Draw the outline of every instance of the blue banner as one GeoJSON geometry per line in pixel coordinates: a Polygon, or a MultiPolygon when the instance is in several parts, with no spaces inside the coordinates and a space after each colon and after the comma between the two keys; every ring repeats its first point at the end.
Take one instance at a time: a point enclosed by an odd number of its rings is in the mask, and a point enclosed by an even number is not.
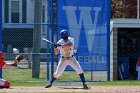
{"type": "Polygon", "coordinates": [[[107,62],[109,61],[108,58],[110,53],[109,46],[109,40],[108,40],[110,36],[109,33],[110,33],[109,29],[110,17],[109,19],[110,11],[110,4],[109,0],[58,0],[58,31],[60,31],[62,29],[68,29],[69,32],[71,37],[73,37],[75,40],[75,46],[77,50],[76,56],[79,62],[84,70],[107,70],[107,62]]]}

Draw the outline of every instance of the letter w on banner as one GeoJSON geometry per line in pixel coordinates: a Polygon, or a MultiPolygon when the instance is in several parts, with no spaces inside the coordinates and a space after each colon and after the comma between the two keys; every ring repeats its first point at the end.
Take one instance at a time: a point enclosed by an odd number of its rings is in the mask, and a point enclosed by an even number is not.
{"type": "Polygon", "coordinates": [[[111,8],[107,6],[108,4],[108,0],[58,0],[58,31],[60,31],[62,29],[68,29],[70,36],[72,36],[75,40],[75,45],[77,49],[77,58],[81,65],[84,70],[90,70],[94,68],[94,70],[106,70],[107,56],[108,58],[109,51],[107,47],[109,46],[108,44],[108,40],[107,40],[110,32],[108,28],[110,22],[109,17],[110,11],[108,11],[108,8],[111,8]],[[93,63],[93,67],[89,68],[92,62],[93,63]],[[95,69],[95,65],[96,63],[96,67],[95,69]]]}

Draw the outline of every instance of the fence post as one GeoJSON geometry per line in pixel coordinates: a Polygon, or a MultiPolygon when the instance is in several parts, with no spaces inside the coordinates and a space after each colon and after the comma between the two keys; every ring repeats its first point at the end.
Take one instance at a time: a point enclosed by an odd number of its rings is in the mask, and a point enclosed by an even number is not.
{"type": "MultiPolygon", "coordinates": [[[[51,0],[51,10],[52,8],[51,17],[51,41],[54,42],[54,5],[53,7],[54,0],[51,0]]],[[[52,44],[51,49],[51,55],[52,53],[51,58],[51,76],[53,76],[54,70],[54,48],[52,44]]]]}
{"type": "Polygon", "coordinates": [[[41,14],[42,4],[42,0],[35,0],[35,4],[34,17],[34,24],[35,22],[34,27],[34,29],[33,36],[34,34],[33,39],[34,39],[33,42],[33,53],[37,53],[34,55],[33,54],[33,59],[32,74],[32,78],[39,78],[40,72],[40,55],[36,54],[40,52],[40,46],[41,42],[40,44],[41,40],[40,42],[41,38],[41,14]]]}
{"type": "MultiPolygon", "coordinates": [[[[0,50],[2,50],[2,0],[0,2],[0,10],[1,8],[0,13],[0,50]]],[[[0,78],[2,78],[2,69],[0,67],[0,78]]]]}
{"type": "Polygon", "coordinates": [[[107,15],[108,14],[107,16],[108,18],[107,27],[107,32],[108,30],[107,35],[107,52],[108,50],[107,57],[107,81],[110,81],[110,2],[112,1],[108,0],[108,4],[107,2],[108,6],[107,4],[108,8],[106,9],[108,9],[107,13],[108,11],[107,15]]]}

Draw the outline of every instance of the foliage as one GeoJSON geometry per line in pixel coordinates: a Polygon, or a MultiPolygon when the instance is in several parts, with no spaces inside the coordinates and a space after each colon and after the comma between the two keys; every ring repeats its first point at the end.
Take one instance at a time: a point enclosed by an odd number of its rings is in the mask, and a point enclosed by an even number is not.
{"type": "Polygon", "coordinates": [[[111,18],[136,18],[137,14],[137,0],[111,0],[111,18]]]}

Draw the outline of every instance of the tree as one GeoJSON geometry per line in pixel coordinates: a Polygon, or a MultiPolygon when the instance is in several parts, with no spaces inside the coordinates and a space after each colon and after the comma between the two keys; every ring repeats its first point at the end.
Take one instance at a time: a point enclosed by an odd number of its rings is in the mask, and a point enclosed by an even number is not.
{"type": "Polygon", "coordinates": [[[137,0],[111,0],[111,18],[136,18],[137,16],[137,0]]]}

